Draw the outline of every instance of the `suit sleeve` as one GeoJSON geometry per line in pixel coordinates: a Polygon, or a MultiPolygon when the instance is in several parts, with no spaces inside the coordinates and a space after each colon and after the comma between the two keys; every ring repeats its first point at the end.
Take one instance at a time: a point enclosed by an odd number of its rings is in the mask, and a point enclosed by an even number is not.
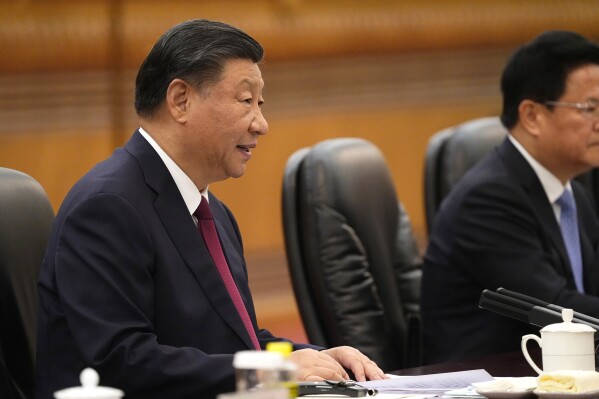
{"type": "Polygon", "coordinates": [[[486,287],[493,290],[500,287],[523,293],[557,305],[568,307],[595,317],[599,317],[599,297],[580,294],[569,285],[563,271],[564,266],[554,245],[550,242],[531,199],[522,189],[504,183],[488,182],[472,188],[457,211],[455,222],[459,227],[454,230],[455,250],[450,256],[454,257],[453,263],[486,287]]]}

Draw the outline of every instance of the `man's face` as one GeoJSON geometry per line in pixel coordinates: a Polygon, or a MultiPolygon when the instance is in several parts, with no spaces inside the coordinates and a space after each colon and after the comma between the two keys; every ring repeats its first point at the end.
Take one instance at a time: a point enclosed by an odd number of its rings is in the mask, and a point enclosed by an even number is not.
{"type": "Polygon", "coordinates": [[[234,59],[226,62],[220,81],[202,90],[193,90],[189,116],[186,132],[186,158],[193,168],[197,168],[208,183],[226,179],[230,177],[241,177],[244,173],[248,162],[257,143],[258,136],[267,133],[268,125],[261,111],[261,106],[263,102],[262,93],[264,85],[259,67],[250,60],[234,59]]]}
{"type": "MultiPolygon", "coordinates": [[[[590,113],[579,109],[561,106],[555,106],[553,110],[546,110],[545,117],[545,124],[540,140],[542,147],[539,154],[545,161],[546,166],[559,177],[571,178],[593,167],[599,166],[599,118],[590,113]]],[[[565,92],[557,101],[578,103],[593,102],[599,101],[599,65],[591,64],[572,71],[567,79],[565,92]]]]}

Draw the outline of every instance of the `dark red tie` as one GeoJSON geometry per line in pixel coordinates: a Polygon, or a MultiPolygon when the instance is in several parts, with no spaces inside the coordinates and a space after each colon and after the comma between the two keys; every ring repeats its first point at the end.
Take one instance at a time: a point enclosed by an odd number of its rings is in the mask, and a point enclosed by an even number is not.
{"type": "Polygon", "coordinates": [[[256,350],[260,350],[260,346],[254,329],[244,303],[233,279],[225,258],[218,236],[214,221],[207,200],[203,198],[198,208],[194,214],[198,220],[198,228],[201,233],[212,258],[223,280],[231,298],[243,322],[256,350]]]}

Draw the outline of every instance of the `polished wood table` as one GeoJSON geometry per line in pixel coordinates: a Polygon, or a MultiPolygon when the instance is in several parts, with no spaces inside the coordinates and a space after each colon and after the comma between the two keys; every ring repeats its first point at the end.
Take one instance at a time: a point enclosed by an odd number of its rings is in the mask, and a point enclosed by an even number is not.
{"type": "MultiPolygon", "coordinates": [[[[441,373],[470,370],[475,369],[484,369],[494,377],[513,377],[536,376],[538,375],[527,362],[522,353],[519,351],[515,352],[486,356],[481,358],[476,358],[453,362],[434,364],[395,371],[390,374],[409,376],[441,373]]],[[[541,365],[541,357],[540,350],[531,351],[529,348],[529,352],[536,364],[541,365]]]]}

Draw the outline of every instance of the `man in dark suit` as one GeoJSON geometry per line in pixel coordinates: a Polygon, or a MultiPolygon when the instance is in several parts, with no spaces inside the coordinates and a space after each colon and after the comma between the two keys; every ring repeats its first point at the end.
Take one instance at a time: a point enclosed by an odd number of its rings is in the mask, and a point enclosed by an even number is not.
{"type": "MultiPolygon", "coordinates": [[[[123,149],[117,149],[110,158],[96,166],[73,187],[61,206],[52,232],[39,281],[40,304],[37,367],[37,399],[50,399],[54,391],[78,384],[80,370],[91,366],[98,371],[102,384],[122,389],[128,398],[209,398],[235,389],[232,361],[234,352],[262,347],[279,338],[257,328],[239,229],[229,209],[207,190],[210,183],[243,175],[259,137],[267,133],[268,125],[261,112],[263,81],[258,64],[263,58],[263,48],[250,36],[226,24],[203,20],[192,20],[175,26],[159,39],[141,66],[137,77],[135,105],[141,125],[123,149]],[[225,283],[208,237],[197,229],[208,218],[195,212],[203,207],[211,211],[224,257],[234,283],[233,288],[225,283]],[[235,286],[242,300],[235,302],[235,286]]],[[[291,359],[299,366],[298,376],[300,380],[347,379],[349,369],[358,380],[385,378],[383,372],[362,353],[348,346],[322,350],[309,345],[295,345],[291,359]]]]}
{"type": "Polygon", "coordinates": [[[599,225],[592,201],[585,189],[571,178],[599,165],[599,46],[572,32],[553,31],[542,34],[516,51],[509,61],[502,75],[503,110],[501,120],[510,133],[504,142],[464,176],[444,202],[435,221],[425,258],[422,289],[422,314],[424,326],[426,362],[437,362],[518,350],[522,335],[539,329],[477,307],[483,289],[495,290],[500,286],[599,318],[599,265],[598,261],[599,225]],[[565,229],[566,206],[560,201],[571,193],[574,197],[577,226],[562,235],[561,229],[565,229]]]}

